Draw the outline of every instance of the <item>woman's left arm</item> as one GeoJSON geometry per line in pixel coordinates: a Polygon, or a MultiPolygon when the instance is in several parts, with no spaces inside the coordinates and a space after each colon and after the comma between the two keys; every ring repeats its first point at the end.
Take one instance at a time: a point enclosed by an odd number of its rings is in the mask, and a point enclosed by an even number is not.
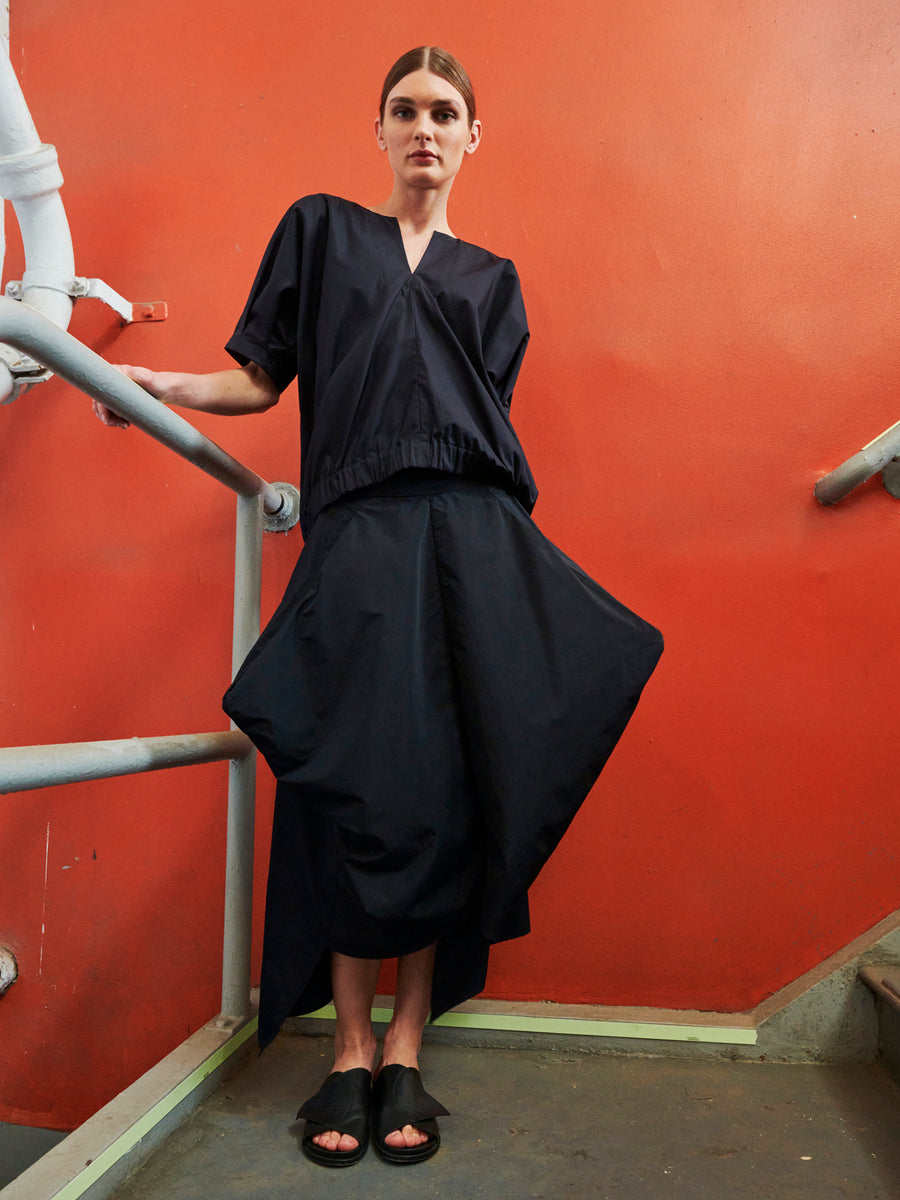
{"type": "MultiPolygon", "coordinates": [[[[116,368],[164,404],[222,415],[232,416],[265,411],[279,402],[280,394],[274,382],[264,370],[252,361],[242,367],[205,374],[193,374],[173,372],[156,372],[143,367],[118,364],[116,368]]],[[[104,424],[113,427],[127,427],[129,423],[96,399],[93,403],[93,411],[104,424]]]]}

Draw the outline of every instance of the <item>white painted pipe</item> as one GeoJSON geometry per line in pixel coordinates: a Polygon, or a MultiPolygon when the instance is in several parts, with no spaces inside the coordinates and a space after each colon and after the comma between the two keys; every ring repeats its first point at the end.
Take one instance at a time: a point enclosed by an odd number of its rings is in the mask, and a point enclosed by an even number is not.
{"type": "MultiPolygon", "coordinates": [[[[21,229],[25,258],[22,300],[65,330],[71,318],[73,302],[70,294],[75,275],[74,252],[69,228],[59,190],[63,181],[54,147],[41,143],[8,55],[0,52],[0,196],[12,202],[21,229]]],[[[9,367],[30,367],[18,354],[2,346],[0,358],[6,369],[0,369],[0,404],[10,398],[15,387],[9,367]]]]}
{"type": "Polygon", "coordinates": [[[74,302],[71,294],[75,276],[74,252],[63,203],[58,191],[54,190],[13,202],[25,247],[26,267],[23,277],[23,302],[34,308],[62,329],[68,329],[74,302]]]}
{"type": "Polygon", "coordinates": [[[2,118],[0,122],[0,148],[4,155],[15,155],[28,154],[41,146],[38,135],[7,52],[0,56],[0,95],[2,118]]]}

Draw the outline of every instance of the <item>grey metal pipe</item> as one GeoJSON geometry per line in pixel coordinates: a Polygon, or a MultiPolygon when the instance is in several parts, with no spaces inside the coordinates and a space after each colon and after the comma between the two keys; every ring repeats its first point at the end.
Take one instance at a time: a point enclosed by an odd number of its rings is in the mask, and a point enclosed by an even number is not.
{"type": "Polygon", "coordinates": [[[0,794],[25,791],[45,787],[225,760],[242,761],[252,756],[253,746],[243,733],[232,731],[64,744],[11,747],[0,749],[0,794]]]}
{"type": "Polygon", "coordinates": [[[817,500],[824,505],[834,505],[856,487],[884,468],[889,462],[900,454],[900,421],[880,435],[833,471],[823,477],[816,483],[814,491],[817,500]]]}
{"type": "Polygon", "coordinates": [[[223,945],[221,1012],[216,1024],[221,1028],[227,1028],[240,1023],[250,1015],[250,990],[252,923],[253,865],[254,852],[256,756],[255,752],[242,759],[229,762],[228,807],[223,945]]]}
{"type": "Polygon", "coordinates": [[[202,434],[190,424],[65,331],[58,328],[24,303],[0,296],[0,339],[31,355],[40,363],[93,398],[98,400],[145,432],[243,497],[262,494],[267,511],[275,512],[282,508],[282,495],[278,490],[202,434]]]}
{"type": "Polygon", "coordinates": [[[236,673],[259,635],[261,604],[261,581],[263,512],[258,497],[238,497],[236,514],[232,656],[232,675],[236,673]]]}
{"type": "MultiPolygon", "coordinates": [[[[230,762],[229,776],[222,984],[222,1008],[218,1023],[223,1028],[239,1022],[250,1014],[250,984],[254,837],[255,829],[255,778],[256,752],[241,760],[230,762]]],[[[263,514],[260,497],[238,497],[237,504],[232,664],[235,674],[258,636],[260,622],[262,535],[263,514]]]]}

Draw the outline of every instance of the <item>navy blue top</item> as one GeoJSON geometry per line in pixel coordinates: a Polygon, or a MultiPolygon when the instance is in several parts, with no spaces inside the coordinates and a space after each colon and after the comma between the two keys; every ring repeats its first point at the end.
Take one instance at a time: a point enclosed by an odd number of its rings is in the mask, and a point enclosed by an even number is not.
{"type": "Polygon", "coordinates": [[[301,418],[301,526],[307,532],[320,509],[349,492],[381,481],[404,469],[423,468],[470,475],[503,485],[530,513],[538,493],[509,416],[510,401],[529,335],[517,273],[512,263],[473,245],[436,231],[415,271],[410,270],[398,221],[334,196],[312,195],[295,202],[282,218],[265,252],[246,307],[226,348],[239,363],[256,362],[281,391],[298,376],[301,418]]]}

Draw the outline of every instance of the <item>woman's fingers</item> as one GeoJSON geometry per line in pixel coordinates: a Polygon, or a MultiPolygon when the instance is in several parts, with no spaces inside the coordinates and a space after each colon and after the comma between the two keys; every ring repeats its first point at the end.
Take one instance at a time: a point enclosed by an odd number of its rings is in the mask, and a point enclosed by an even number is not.
{"type": "MultiPolygon", "coordinates": [[[[111,364],[118,371],[152,393],[152,389],[149,385],[155,373],[146,368],[123,364],[111,364]]],[[[114,412],[100,401],[93,400],[93,412],[107,427],[120,428],[127,428],[131,423],[114,412]]]]}
{"type": "Polygon", "coordinates": [[[91,402],[94,415],[104,424],[109,427],[120,428],[129,428],[130,422],[118,415],[101,402],[95,399],[91,402]]]}
{"type": "Polygon", "coordinates": [[[117,370],[142,386],[147,390],[154,391],[150,385],[155,372],[143,367],[124,364],[113,364],[117,370]]]}

